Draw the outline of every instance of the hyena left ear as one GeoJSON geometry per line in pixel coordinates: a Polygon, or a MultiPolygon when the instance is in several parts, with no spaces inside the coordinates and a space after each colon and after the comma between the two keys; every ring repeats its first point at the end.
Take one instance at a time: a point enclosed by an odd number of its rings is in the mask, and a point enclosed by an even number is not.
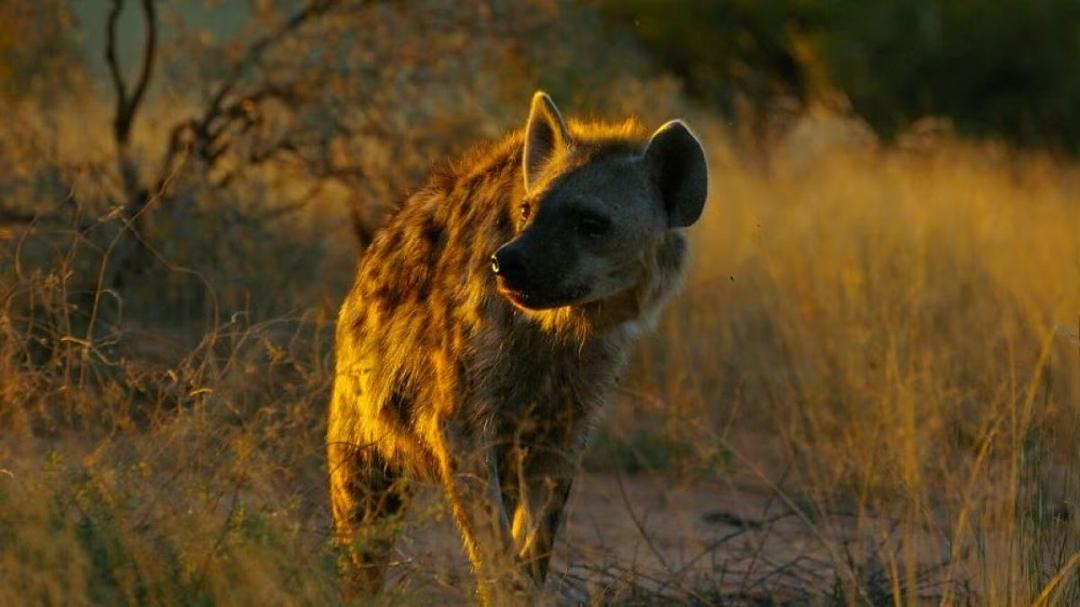
{"type": "Polygon", "coordinates": [[[644,154],[645,160],[663,201],[667,215],[669,228],[686,227],[696,222],[700,216],[707,196],[708,170],[704,151],[700,142],[681,120],[673,120],[663,125],[652,135],[644,154]]]}
{"type": "Polygon", "coordinates": [[[537,90],[532,99],[530,113],[525,131],[525,138],[523,154],[523,170],[525,190],[529,191],[536,183],[547,165],[564,151],[570,140],[569,132],[555,104],[547,94],[537,90]]]}

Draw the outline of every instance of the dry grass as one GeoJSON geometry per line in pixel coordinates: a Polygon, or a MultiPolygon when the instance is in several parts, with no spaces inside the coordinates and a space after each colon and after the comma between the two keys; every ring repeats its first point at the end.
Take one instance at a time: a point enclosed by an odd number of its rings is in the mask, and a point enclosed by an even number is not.
{"type": "MultiPolygon", "coordinates": [[[[1077,167],[1034,154],[931,138],[879,149],[846,121],[811,116],[757,163],[714,144],[712,201],[695,233],[695,268],[685,291],[637,359],[625,398],[612,408],[589,461],[598,472],[650,470],[668,480],[759,488],[761,520],[711,514],[743,534],[729,542],[704,542],[693,529],[642,515],[632,487],[617,494],[659,567],[634,569],[615,558],[605,564],[563,547],[568,597],[590,592],[595,601],[680,603],[797,601],[846,604],[1072,604],[1080,600],[1077,563],[1080,540],[1080,176],[1077,167]],[[760,583],[727,574],[748,558],[759,562],[760,583]],[[686,552],[651,539],[653,534],[686,541],[686,552]]],[[[118,226],[107,208],[93,207],[109,180],[91,168],[53,168],[81,172],[71,193],[27,188],[4,192],[81,201],[82,229],[43,222],[8,233],[0,270],[0,604],[330,604],[338,601],[336,576],[328,544],[322,439],[334,306],[351,272],[347,239],[326,230],[340,222],[324,208],[298,219],[252,223],[204,199],[160,229],[175,236],[152,277],[122,293],[97,289],[96,276],[118,226]]],[[[468,579],[430,572],[464,597],[468,579]]],[[[587,489],[572,504],[580,522],[588,519],[587,489]]]]}
{"type": "Polygon", "coordinates": [[[769,171],[749,170],[729,156],[716,163],[712,206],[696,233],[696,269],[687,292],[642,360],[641,371],[689,434],[684,442],[728,452],[737,467],[757,466],[835,563],[836,589],[845,602],[871,600],[875,591],[900,604],[924,595],[952,602],[961,590],[979,604],[1026,604],[1040,597],[1066,605],[1080,599],[1075,567],[1080,538],[1076,512],[1080,490],[1080,340],[1080,228],[1076,169],[1039,156],[942,139],[908,139],[901,148],[878,149],[849,136],[854,126],[819,116],[807,119],[772,157],[769,171]],[[781,453],[771,465],[739,450],[762,440],[781,453]],[[850,538],[879,545],[873,559],[851,557],[850,538]],[[867,586],[865,567],[884,567],[878,590],[867,586]],[[831,137],[848,143],[814,147],[831,137]],[[838,524],[837,512],[853,518],[838,524]]]}

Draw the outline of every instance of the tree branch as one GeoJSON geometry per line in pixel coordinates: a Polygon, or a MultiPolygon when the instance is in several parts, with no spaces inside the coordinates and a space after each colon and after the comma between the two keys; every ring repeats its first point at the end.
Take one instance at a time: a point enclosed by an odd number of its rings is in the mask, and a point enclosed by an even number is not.
{"type": "Polygon", "coordinates": [[[221,106],[225,99],[236,87],[246,71],[258,63],[264,53],[271,47],[315,17],[320,16],[339,4],[339,0],[314,0],[286,20],[284,24],[276,30],[258,39],[250,46],[242,59],[237,63],[213,96],[202,121],[203,125],[208,125],[216,116],[220,114],[221,106]]]}
{"type": "Polygon", "coordinates": [[[116,98],[116,108],[114,118],[114,134],[120,142],[120,121],[127,105],[127,92],[116,53],[116,43],[117,37],[116,26],[124,5],[124,0],[113,0],[113,4],[107,18],[106,37],[106,61],[115,92],[116,98]]]}
{"type": "Polygon", "coordinates": [[[28,224],[33,222],[36,216],[34,213],[27,212],[0,207],[0,226],[16,225],[23,224],[28,224]]]}
{"type": "Polygon", "coordinates": [[[138,169],[129,152],[129,144],[132,125],[151,79],[156,58],[157,28],[155,0],[141,0],[142,12],[146,30],[146,38],[143,46],[141,66],[133,89],[129,90],[117,55],[118,23],[125,4],[124,0],[113,0],[112,7],[107,17],[106,30],[106,61],[116,96],[116,107],[113,123],[114,137],[117,147],[117,162],[126,200],[122,210],[123,230],[117,237],[117,249],[114,261],[116,269],[110,284],[114,287],[121,285],[127,275],[136,273],[145,261],[140,255],[144,247],[137,231],[144,212],[153,198],[140,181],[138,169]]]}
{"type": "Polygon", "coordinates": [[[200,117],[183,121],[173,127],[165,162],[162,168],[164,174],[172,171],[175,159],[182,157],[179,152],[193,150],[211,169],[232,145],[226,138],[230,125],[236,120],[250,120],[250,109],[266,99],[277,99],[288,105],[296,105],[299,92],[303,87],[303,83],[292,83],[284,85],[265,83],[255,91],[227,103],[229,96],[237,90],[244,75],[260,61],[263,55],[275,45],[310,21],[326,13],[339,4],[342,0],[314,0],[286,20],[280,27],[253,42],[242,58],[233,68],[211,97],[210,101],[200,117]]]}
{"type": "MultiPolygon", "coordinates": [[[[234,121],[250,120],[249,108],[270,97],[291,103],[298,87],[281,86],[265,83],[255,91],[236,99],[232,97],[249,71],[253,69],[270,49],[310,21],[326,13],[339,4],[342,0],[312,0],[273,31],[255,40],[217,88],[201,116],[185,119],[172,127],[160,171],[150,188],[143,187],[138,181],[136,168],[128,155],[127,147],[132,123],[152,76],[157,42],[155,0],[141,0],[147,32],[141,69],[134,88],[129,91],[116,56],[117,23],[125,0],[113,0],[107,23],[106,59],[117,97],[117,105],[114,132],[118,147],[121,174],[128,199],[124,210],[125,230],[129,232],[125,244],[116,254],[117,271],[112,281],[114,288],[141,271],[143,257],[138,255],[139,239],[136,229],[149,205],[167,197],[170,181],[182,168],[190,153],[195,153],[212,169],[231,146],[226,136],[234,121]]],[[[264,161],[290,146],[279,144],[263,154],[247,159],[248,164],[264,161]]]]}
{"type": "Polygon", "coordinates": [[[134,88],[130,93],[124,79],[117,55],[117,25],[124,6],[124,0],[114,0],[107,18],[106,59],[116,96],[116,108],[114,120],[114,135],[118,144],[125,148],[129,140],[131,127],[152,75],[156,57],[157,37],[156,8],[153,0],[141,0],[146,31],[146,42],[144,46],[141,68],[134,88]]]}
{"type": "Polygon", "coordinates": [[[156,7],[154,0],[142,0],[143,13],[146,32],[146,43],[144,49],[143,60],[137,83],[129,101],[130,120],[134,119],[134,114],[141,102],[152,75],[154,66],[157,43],[156,7]]]}

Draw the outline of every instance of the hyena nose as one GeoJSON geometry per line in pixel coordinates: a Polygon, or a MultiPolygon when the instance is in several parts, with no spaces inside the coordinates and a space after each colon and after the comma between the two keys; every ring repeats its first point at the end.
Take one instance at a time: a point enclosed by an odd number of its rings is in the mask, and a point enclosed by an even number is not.
{"type": "Polygon", "coordinates": [[[517,249],[513,248],[509,245],[504,245],[492,255],[491,260],[492,269],[494,273],[512,284],[520,283],[525,279],[526,271],[523,257],[517,249]]]}

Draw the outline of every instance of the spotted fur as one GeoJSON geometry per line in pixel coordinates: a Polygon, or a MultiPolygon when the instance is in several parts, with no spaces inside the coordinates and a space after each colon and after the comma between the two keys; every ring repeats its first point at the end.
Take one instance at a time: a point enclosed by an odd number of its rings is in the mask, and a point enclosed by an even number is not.
{"type": "Polygon", "coordinates": [[[375,237],[360,263],[355,282],[341,309],[337,329],[335,381],[329,416],[328,443],[332,510],[353,589],[377,591],[393,540],[393,523],[407,502],[409,479],[431,479],[443,485],[477,578],[481,602],[504,603],[534,593],[543,581],[554,538],[593,416],[615,387],[633,341],[653,323],[664,299],[673,291],[687,263],[687,242],[679,226],[671,226],[671,197],[684,206],[704,203],[704,183],[695,183],[689,195],[679,189],[687,179],[704,180],[704,156],[690,158],[695,174],[682,179],[685,161],[660,148],[675,127],[676,146],[701,148],[681,123],[666,125],[650,139],[638,123],[564,122],[546,95],[537,93],[527,127],[437,170],[424,187],[409,197],[375,237]],[[627,242],[606,242],[565,229],[567,218],[557,205],[575,204],[575,192],[594,197],[627,242]],[[519,298],[492,269],[492,255],[520,242],[521,264],[532,268],[531,283],[519,298]],[[565,305],[529,307],[550,292],[569,298],[565,305]],[[538,212],[522,211],[528,201],[538,212]]]}

